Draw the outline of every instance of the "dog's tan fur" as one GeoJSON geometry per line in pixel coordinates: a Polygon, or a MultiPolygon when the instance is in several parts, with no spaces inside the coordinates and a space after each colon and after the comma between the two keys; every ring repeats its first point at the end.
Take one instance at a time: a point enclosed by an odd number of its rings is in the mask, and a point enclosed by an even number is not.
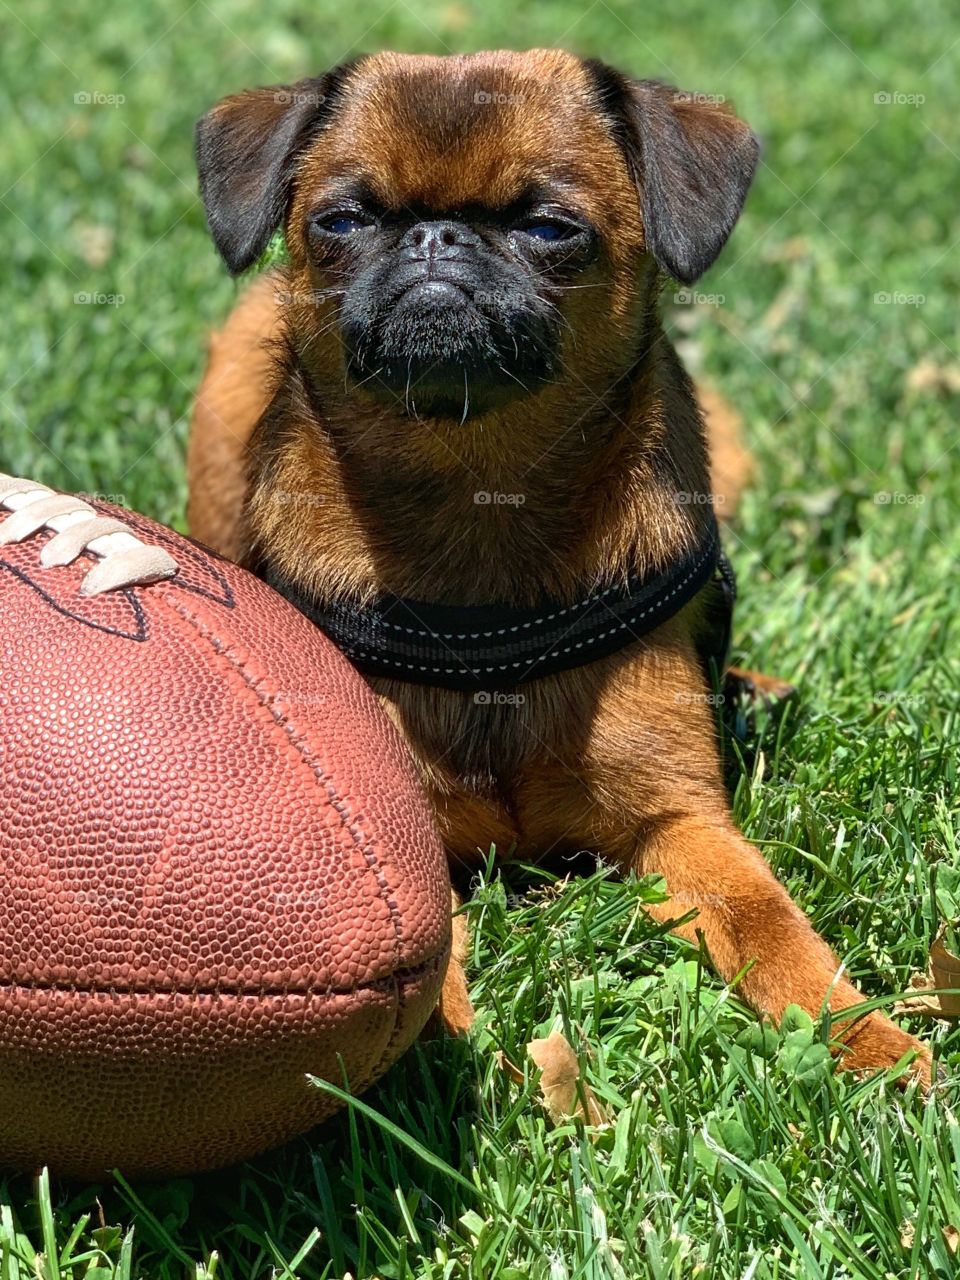
{"type": "MultiPolygon", "coordinates": [[[[190,449],[190,524],[195,537],[250,564],[264,552],[287,579],[320,599],[346,592],[358,599],[382,591],[445,603],[530,603],[545,591],[571,601],[586,581],[664,565],[693,543],[708,516],[710,492],[724,497],[719,514],[731,515],[750,466],[733,416],[713,393],[700,393],[713,444],[713,480],[697,401],[656,316],[659,276],[649,255],[632,173],[589,96],[583,63],[556,50],[451,60],[382,55],[363,61],[350,79],[332,126],[312,140],[298,163],[286,225],[291,266],[256,280],[214,340],[197,403],[190,449]],[[315,293],[334,284],[312,258],[303,230],[312,202],[345,172],[362,172],[391,206],[439,209],[508,202],[529,176],[561,166],[570,176],[605,249],[564,301],[565,345],[556,377],[541,390],[464,425],[408,417],[347,382],[334,298],[315,293]],[[516,109],[492,112],[462,136],[451,132],[441,92],[448,76],[468,95],[479,86],[517,102],[516,109]],[[522,508],[474,503],[481,490],[524,493],[522,508]],[[322,412],[310,388],[322,388],[322,412]]],[[[489,844],[529,857],[590,848],[626,871],[662,874],[672,900],[653,912],[661,920],[699,913],[677,931],[692,939],[702,932],[714,964],[756,1008],[778,1017],[791,1002],[816,1015],[826,1000],[835,1012],[862,1000],[822,941],[730,819],[700,642],[712,608],[707,590],[652,635],[612,656],[524,686],[522,703],[476,705],[472,695],[379,678],[372,681],[418,763],[455,870],[475,865],[489,844]]],[[[837,1027],[848,1066],[888,1066],[915,1048],[919,1076],[930,1077],[927,1051],[877,1012],[837,1027]]],[[[693,101],[676,107],[688,132],[705,131],[718,148],[743,125],[723,109],[693,101]]],[[[455,965],[445,994],[448,1021],[461,1026],[468,1018],[465,986],[455,965]]],[[[241,114],[251,107],[235,97],[214,110],[241,114]]]]}

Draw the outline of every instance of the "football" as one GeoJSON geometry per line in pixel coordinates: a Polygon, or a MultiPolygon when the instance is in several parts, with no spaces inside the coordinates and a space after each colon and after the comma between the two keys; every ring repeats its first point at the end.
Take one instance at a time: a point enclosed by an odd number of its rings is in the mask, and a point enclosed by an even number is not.
{"type": "Polygon", "coordinates": [[[95,1179],[118,1167],[127,1177],[163,1176],[221,1167],[281,1143],[325,1118],[338,1104],[308,1078],[317,1076],[355,1093],[370,1085],[409,1047],[437,1003],[450,947],[450,884],[444,853],[406,748],[366,684],[321,632],[256,577],[146,518],[93,499],[67,497],[30,481],[0,478],[0,1166],[95,1179]]]}

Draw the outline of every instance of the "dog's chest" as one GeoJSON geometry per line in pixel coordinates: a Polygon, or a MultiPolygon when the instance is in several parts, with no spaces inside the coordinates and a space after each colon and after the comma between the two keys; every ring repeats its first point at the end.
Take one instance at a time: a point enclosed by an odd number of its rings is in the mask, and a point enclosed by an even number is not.
{"type": "MultiPolygon", "coordinates": [[[[598,668],[583,668],[584,675],[570,672],[558,679],[538,681],[511,691],[471,695],[397,682],[375,681],[386,709],[407,740],[437,816],[444,842],[456,857],[472,865],[482,862],[493,844],[500,858],[514,852],[522,858],[551,856],[604,843],[601,834],[610,806],[599,797],[606,790],[605,771],[621,773],[604,742],[612,709],[598,692],[598,668]]],[[[645,739],[643,701],[633,699],[613,715],[630,718],[634,743],[645,739]]]]}
{"type": "Polygon", "coordinates": [[[477,863],[494,844],[500,856],[546,857],[581,849],[629,849],[641,828],[685,802],[702,808],[705,796],[722,796],[715,726],[704,672],[693,646],[639,644],[601,661],[507,691],[473,695],[395,681],[373,680],[386,709],[407,740],[436,813],[447,848],[458,858],[477,863]]]}

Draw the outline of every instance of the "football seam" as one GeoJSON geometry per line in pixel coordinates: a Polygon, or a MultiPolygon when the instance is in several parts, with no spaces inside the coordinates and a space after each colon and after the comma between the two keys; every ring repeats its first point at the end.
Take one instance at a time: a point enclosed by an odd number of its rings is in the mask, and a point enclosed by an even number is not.
{"type": "Polygon", "coordinates": [[[167,600],[168,604],[204,638],[210,643],[216,653],[235,670],[277,727],[284,733],[305,765],[324,790],[341,823],[374,876],[381,898],[388,910],[395,935],[395,960],[399,969],[402,958],[402,918],[396,903],[389,893],[389,888],[370,839],[350,812],[349,805],[339,793],[332,779],[312,756],[300,733],[276,711],[273,705],[277,691],[270,688],[268,679],[254,676],[228,643],[215,634],[204,621],[192,614],[178,601],[167,600]]]}
{"type": "Polygon", "coordinates": [[[186,580],[183,570],[174,578],[166,580],[171,584],[229,610],[236,609],[236,597],[228,579],[215,563],[217,553],[181,535],[171,535],[171,531],[139,515],[115,504],[94,502],[93,506],[100,512],[120,517],[146,542],[160,545],[169,549],[178,560],[190,559],[197,570],[211,578],[222,592],[219,596],[210,588],[186,580]]]}
{"type": "Polygon", "coordinates": [[[394,965],[392,973],[379,981],[392,982],[395,995],[394,1026],[375,1071],[390,1058],[394,1046],[402,1031],[403,996],[396,972],[402,969],[402,920],[400,911],[390,892],[383,870],[370,841],[351,814],[348,805],[318,761],[312,758],[302,734],[295,731],[291,723],[280,716],[273,706],[276,695],[265,678],[256,677],[229,645],[216,634],[211,627],[189,610],[162,585],[157,588],[160,598],[210,644],[216,654],[232,667],[276,726],[283,732],[304,764],[323,789],[340,820],[342,828],[348,835],[365,861],[376,883],[380,897],[387,909],[394,932],[394,965]]]}
{"type": "Polygon", "coordinates": [[[362,993],[381,991],[420,979],[439,967],[445,953],[441,952],[415,966],[410,966],[385,977],[347,987],[298,987],[266,985],[259,987],[232,988],[228,986],[166,987],[146,984],[90,986],[78,983],[0,980],[0,993],[35,992],[98,997],[126,997],[130,996],[212,998],[237,1000],[263,998],[335,999],[362,993]]]}
{"type": "Polygon", "coordinates": [[[8,562],[0,560],[0,571],[6,572],[30,588],[56,612],[62,616],[98,631],[122,639],[140,643],[148,638],[148,630],[147,620],[141,604],[133,590],[127,589],[114,594],[126,598],[131,607],[131,611],[137,624],[137,631],[125,631],[109,626],[83,614],[69,609],[57,600],[27,573],[8,562]]]}

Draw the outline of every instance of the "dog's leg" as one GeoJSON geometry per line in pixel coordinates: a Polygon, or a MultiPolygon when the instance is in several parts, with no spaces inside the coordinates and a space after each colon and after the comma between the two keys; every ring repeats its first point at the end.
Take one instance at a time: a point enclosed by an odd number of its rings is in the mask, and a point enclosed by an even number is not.
{"type": "MultiPolygon", "coordinates": [[[[639,874],[656,873],[664,877],[670,900],[651,909],[656,919],[674,920],[695,908],[697,916],[675,930],[694,942],[701,933],[712,961],[726,982],[743,973],[736,989],[754,1008],[779,1019],[788,1005],[795,1004],[817,1017],[829,995],[829,1008],[835,1014],[865,999],[847,979],[837,976],[839,964],[759,854],[732,826],[695,817],[666,819],[655,825],[635,851],[634,868],[639,874]]],[[[888,1068],[911,1050],[919,1054],[909,1070],[928,1086],[932,1061],[926,1048],[877,1010],[859,1018],[840,1019],[833,1025],[843,1066],[855,1069],[888,1068]]]]}

